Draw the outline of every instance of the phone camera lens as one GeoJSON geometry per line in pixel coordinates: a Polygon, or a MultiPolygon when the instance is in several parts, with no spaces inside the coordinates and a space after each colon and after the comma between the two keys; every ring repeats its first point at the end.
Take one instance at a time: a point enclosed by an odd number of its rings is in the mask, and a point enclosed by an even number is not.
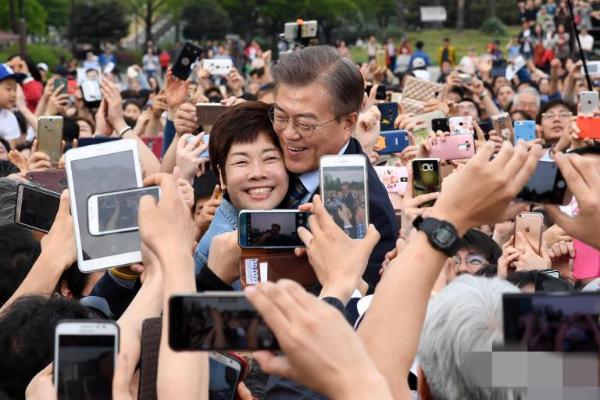
{"type": "Polygon", "coordinates": [[[565,187],[565,182],[561,180],[557,182],[557,188],[562,189],[565,187]]]}
{"type": "Polygon", "coordinates": [[[190,59],[186,57],[182,58],[181,62],[184,66],[188,66],[190,63],[190,59]]]}

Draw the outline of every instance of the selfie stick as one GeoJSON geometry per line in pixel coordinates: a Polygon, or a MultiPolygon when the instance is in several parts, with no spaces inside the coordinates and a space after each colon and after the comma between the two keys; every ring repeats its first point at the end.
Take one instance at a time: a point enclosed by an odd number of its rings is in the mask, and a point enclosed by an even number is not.
{"type": "Polygon", "coordinates": [[[588,87],[591,92],[593,89],[591,78],[590,78],[584,53],[581,47],[578,28],[575,22],[572,2],[571,0],[567,0],[567,2],[571,19],[573,31],[574,31],[580,58],[583,64],[584,72],[588,87]]]}

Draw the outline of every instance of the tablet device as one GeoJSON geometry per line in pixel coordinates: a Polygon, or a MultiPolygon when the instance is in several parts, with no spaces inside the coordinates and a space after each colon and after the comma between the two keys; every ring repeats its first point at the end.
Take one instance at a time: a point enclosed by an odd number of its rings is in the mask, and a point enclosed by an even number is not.
{"type": "Polygon", "coordinates": [[[90,234],[88,222],[88,198],[95,194],[118,191],[142,186],[142,177],[136,141],[125,139],[68,150],[65,156],[65,160],[70,198],[71,211],[73,218],[75,237],[77,245],[77,259],[79,269],[84,273],[141,262],[139,231],[117,233],[100,236],[94,236],[90,234]]]}

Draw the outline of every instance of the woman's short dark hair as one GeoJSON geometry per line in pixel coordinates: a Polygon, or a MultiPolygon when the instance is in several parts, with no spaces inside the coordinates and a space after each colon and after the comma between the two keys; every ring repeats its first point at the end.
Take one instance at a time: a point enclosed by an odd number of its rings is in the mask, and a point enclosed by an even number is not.
{"type": "Polygon", "coordinates": [[[220,116],[213,126],[210,136],[209,150],[212,167],[216,174],[220,172],[222,177],[226,182],[225,169],[225,165],[228,153],[233,144],[246,144],[255,142],[260,133],[266,133],[273,144],[279,148],[279,142],[269,117],[271,106],[261,102],[245,102],[238,105],[232,106],[220,116]]]}

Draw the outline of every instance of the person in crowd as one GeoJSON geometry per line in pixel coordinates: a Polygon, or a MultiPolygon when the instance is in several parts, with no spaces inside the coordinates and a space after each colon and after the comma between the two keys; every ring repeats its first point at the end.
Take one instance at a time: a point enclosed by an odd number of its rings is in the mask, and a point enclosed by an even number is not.
{"type": "Polygon", "coordinates": [[[42,78],[36,65],[29,55],[14,55],[9,57],[6,63],[15,73],[24,76],[19,81],[20,87],[22,88],[28,108],[31,112],[35,112],[37,105],[40,100],[43,88],[42,78]]]}
{"type": "Polygon", "coordinates": [[[523,88],[514,95],[512,104],[511,111],[522,111],[526,113],[530,116],[535,119],[538,115],[540,111],[541,105],[541,101],[540,96],[537,90],[533,88],[523,88]]]}
{"type": "Polygon", "coordinates": [[[117,59],[115,55],[113,53],[113,49],[111,44],[105,44],[104,47],[103,52],[99,55],[98,60],[99,64],[103,72],[109,63],[112,63],[114,69],[115,68],[117,67],[117,59]]]}
{"type": "Polygon", "coordinates": [[[450,44],[450,38],[444,38],[442,42],[442,46],[438,48],[437,53],[437,57],[438,65],[440,65],[445,61],[449,62],[453,66],[457,65],[456,48],[450,44]]]}
{"type": "Polygon", "coordinates": [[[154,76],[160,68],[159,57],[154,54],[154,48],[152,45],[148,45],[145,53],[142,59],[142,63],[144,72],[148,78],[154,76]]]}
{"type": "Polygon", "coordinates": [[[424,60],[426,66],[430,66],[431,64],[431,60],[429,56],[425,50],[424,52],[424,47],[425,45],[423,41],[417,41],[415,44],[415,49],[416,49],[411,55],[411,57],[409,62],[410,66],[416,58],[420,58],[424,60]]]}
{"type": "Polygon", "coordinates": [[[12,110],[16,105],[18,84],[16,80],[21,78],[13,70],[8,64],[0,64],[0,137],[9,142],[9,147],[12,147],[21,141],[21,134],[18,122],[16,117],[12,110]]]}

